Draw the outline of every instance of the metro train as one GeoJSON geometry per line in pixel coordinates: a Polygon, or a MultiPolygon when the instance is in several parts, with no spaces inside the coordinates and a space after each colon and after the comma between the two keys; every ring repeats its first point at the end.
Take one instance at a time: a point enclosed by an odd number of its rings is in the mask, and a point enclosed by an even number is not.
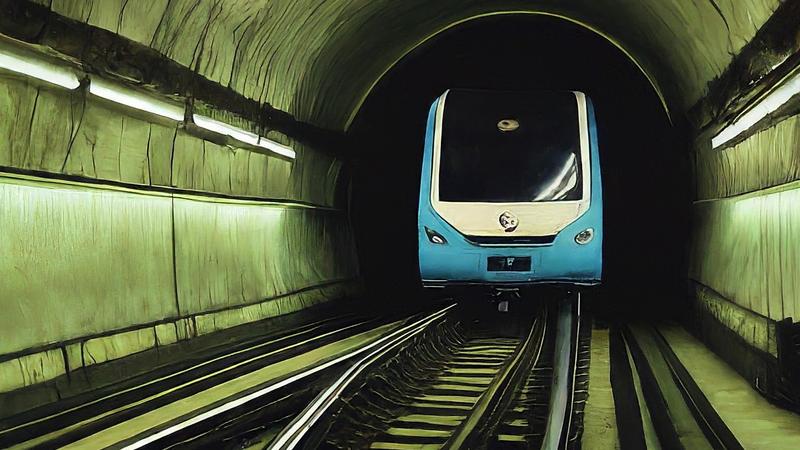
{"type": "Polygon", "coordinates": [[[601,175],[595,114],[591,100],[582,92],[497,92],[451,88],[434,101],[428,115],[423,158],[418,217],[419,267],[423,285],[430,288],[461,287],[489,288],[495,292],[515,290],[522,286],[546,283],[571,286],[600,284],[602,273],[603,215],[601,175]]]}

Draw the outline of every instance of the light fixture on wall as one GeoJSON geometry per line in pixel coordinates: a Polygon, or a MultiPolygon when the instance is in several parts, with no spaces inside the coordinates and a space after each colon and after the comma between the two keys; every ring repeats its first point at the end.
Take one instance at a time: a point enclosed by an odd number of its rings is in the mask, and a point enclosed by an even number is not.
{"type": "Polygon", "coordinates": [[[727,126],[715,136],[712,139],[712,147],[715,149],[720,147],[734,139],[788,102],[793,97],[800,94],[800,72],[797,72],[782,83],[754,105],[745,113],[732,123],[727,126]]]}
{"type": "Polygon", "coordinates": [[[296,152],[290,147],[278,143],[248,131],[202,115],[193,114],[193,121],[198,127],[223,135],[227,136],[244,143],[254,146],[266,149],[276,154],[292,159],[296,159],[296,152]]]}
{"type": "Polygon", "coordinates": [[[257,146],[259,138],[258,135],[247,131],[243,129],[232,126],[220,121],[215,120],[198,114],[193,114],[193,122],[199,127],[210,131],[230,137],[250,145],[257,146]]]}
{"type": "MultiPolygon", "coordinates": [[[[57,59],[36,52],[27,48],[13,40],[0,37],[0,70],[6,70],[27,76],[73,90],[81,86],[81,77],[85,76],[80,71],[59,63],[57,59]]],[[[137,89],[93,75],[89,79],[88,92],[93,95],[124,106],[179,122],[185,121],[186,104],[160,98],[137,89]]],[[[296,159],[296,153],[292,148],[243,129],[197,114],[192,114],[193,122],[199,127],[217,134],[229,137],[251,146],[265,149],[277,155],[290,159],[296,159]]]]}
{"type": "Polygon", "coordinates": [[[48,61],[40,57],[29,55],[24,51],[18,51],[10,46],[0,48],[0,68],[28,76],[72,90],[80,87],[80,80],[75,72],[67,68],[48,61]]]}
{"type": "Polygon", "coordinates": [[[258,146],[269,150],[275,153],[286,157],[292,159],[296,159],[296,152],[292,148],[273,141],[263,137],[259,138],[258,146]]]}
{"type": "Polygon", "coordinates": [[[184,117],[185,106],[181,104],[176,104],[141,93],[133,89],[121,86],[104,80],[99,78],[92,77],[90,82],[89,91],[92,94],[110,101],[124,105],[132,108],[161,116],[176,121],[182,121],[184,117]]]}

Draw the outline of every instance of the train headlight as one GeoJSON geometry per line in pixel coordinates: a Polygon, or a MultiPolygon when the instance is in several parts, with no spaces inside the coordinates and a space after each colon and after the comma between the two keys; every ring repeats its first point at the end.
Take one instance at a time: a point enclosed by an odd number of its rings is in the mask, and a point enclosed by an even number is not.
{"type": "Polygon", "coordinates": [[[436,244],[443,245],[447,243],[447,240],[441,235],[435,231],[425,227],[425,231],[428,238],[431,243],[436,244]]]}
{"type": "Polygon", "coordinates": [[[578,233],[575,237],[575,242],[581,245],[585,245],[592,241],[594,236],[594,232],[593,228],[588,228],[578,233]]]}

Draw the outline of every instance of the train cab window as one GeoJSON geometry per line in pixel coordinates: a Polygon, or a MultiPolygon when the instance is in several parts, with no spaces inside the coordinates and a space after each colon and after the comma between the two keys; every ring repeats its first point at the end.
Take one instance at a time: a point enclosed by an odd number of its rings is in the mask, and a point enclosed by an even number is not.
{"type": "Polygon", "coordinates": [[[577,99],[572,92],[532,93],[507,93],[455,90],[448,94],[444,108],[441,139],[440,167],[438,179],[440,201],[457,202],[535,202],[580,200],[583,196],[577,99]]]}

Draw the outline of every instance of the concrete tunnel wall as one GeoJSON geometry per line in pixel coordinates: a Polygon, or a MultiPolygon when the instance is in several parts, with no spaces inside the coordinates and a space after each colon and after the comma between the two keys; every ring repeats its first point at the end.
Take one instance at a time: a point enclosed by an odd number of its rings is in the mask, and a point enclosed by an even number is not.
{"type": "Polygon", "coordinates": [[[696,157],[697,196],[693,207],[694,213],[689,276],[694,281],[693,288],[702,308],[706,309],[758,349],[777,356],[777,348],[774,322],[789,318],[800,319],[800,199],[800,116],[795,115],[755,134],[731,148],[722,151],[714,150],[707,144],[697,146],[696,157]],[[724,307],[726,302],[731,302],[744,310],[758,314],[750,320],[741,312],[724,307]]]}
{"type": "Polygon", "coordinates": [[[698,193],[695,208],[695,228],[691,274],[692,278],[710,287],[743,307],[774,320],[780,320],[789,317],[800,319],[800,216],[800,142],[800,116],[794,116],[756,134],[727,151],[700,150],[697,157],[698,193]]]}
{"type": "Polygon", "coordinates": [[[0,392],[43,381],[73,370],[151,348],[287,312],[351,294],[356,288],[358,271],[347,213],[334,199],[342,162],[286,138],[284,142],[294,146],[299,158],[292,162],[242,149],[224,147],[191,136],[172,122],[163,122],[84,94],[48,86],[18,76],[0,76],[0,228],[0,269],[4,275],[0,287],[0,329],[5,330],[0,341],[0,392]]]}
{"type": "MultiPolygon", "coordinates": [[[[606,36],[630,54],[654,82],[678,122],[708,97],[712,80],[723,75],[730,64],[783,2],[776,0],[526,1],[446,0],[439,3],[335,0],[228,1],[162,0],[151,2],[72,0],[36,0],[58,14],[108,30],[149,47],[208,78],[260,102],[267,103],[315,125],[342,132],[372,86],[393,63],[424,40],[452,24],[483,14],[502,12],[544,12],[574,19],[606,36]]],[[[797,117],[762,131],[724,153],[711,149],[706,135],[690,149],[695,165],[696,200],[694,209],[689,278],[694,281],[693,299],[721,322],[755,346],[774,355],[774,321],[797,314],[800,307],[796,241],[800,236],[800,216],[792,206],[798,199],[798,162],[797,117]]],[[[103,158],[88,158],[90,144],[69,158],[62,168],[70,126],[36,126],[29,144],[23,124],[7,133],[19,153],[32,155],[38,169],[94,177],[132,177],[132,183],[157,184],[184,185],[190,188],[303,199],[329,206],[338,162],[305,150],[285,185],[276,180],[280,161],[242,177],[241,160],[262,157],[215,148],[212,144],[130,119],[131,127],[150,128],[149,136],[170,148],[169,137],[175,138],[175,155],[181,154],[183,141],[189,146],[171,167],[157,160],[164,154],[152,153],[146,180],[143,168],[144,139],[140,131],[138,152],[121,152],[117,139],[121,124],[107,125],[101,113],[95,119],[99,142],[107,137],[111,143],[103,158]],[[91,165],[102,164],[108,156],[111,169],[86,169],[91,165]],[[43,152],[39,140],[62,144],[43,152]],[[200,163],[221,170],[222,177],[209,174],[200,163]],[[128,161],[113,169],[115,158],[128,161]],[[326,182],[314,184],[322,173],[326,182]],[[233,182],[220,184],[227,174],[233,182]]],[[[203,310],[202,305],[235,303],[274,292],[272,275],[255,283],[252,294],[240,296],[236,289],[222,289],[203,304],[200,285],[180,288],[176,303],[167,292],[150,317],[170,316],[173,302],[185,312],[203,310]]],[[[339,249],[336,257],[309,245],[309,258],[321,258],[330,280],[337,262],[348,261],[342,273],[350,275],[355,271],[346,230],[340,239],[326,249],[339,249]]],[[[338,216],[313,210],[303,213],[321,220],[296,219],[306,233],[296,241],[306,243],[323,222],[332,224],[327,229],[347,230],[338,216]]],[[[30,117],[29,100],[3,106],[23,118],[30,117]]],[[[8,198],[20,198],[13,190],[40,189],[15,180],[5,186],[8,198]]],[[[188,223],[191,212],[182,212],[183,200],[172,200],[166,208],[188,223]]],[[[231,270],[243,263],[232,256],[218,266],[231,270]]],[[[290,235],[277,232],[264,239],[276,245],[290,235]]],[[[57,211],[57,201],[36,201],[47,211],[57,211]]],[[[254,258],[243,264],[253,268],[264,259],[254,258]]],[[[185,281],[204,273],[187,271],[185,281]]],[[[301,273],[303,269],[287,268],[285,273],[301,273]]],[[[48,195],[57,195],[53,186],[47,186],[48,195]]],[[[84,218],[94,224],[103,219],[84,218]]],[[[253,212],[254,224],[262,219],[253,212]]],[[[42,262],[51,256],[39,253],[42,262]]]]}

